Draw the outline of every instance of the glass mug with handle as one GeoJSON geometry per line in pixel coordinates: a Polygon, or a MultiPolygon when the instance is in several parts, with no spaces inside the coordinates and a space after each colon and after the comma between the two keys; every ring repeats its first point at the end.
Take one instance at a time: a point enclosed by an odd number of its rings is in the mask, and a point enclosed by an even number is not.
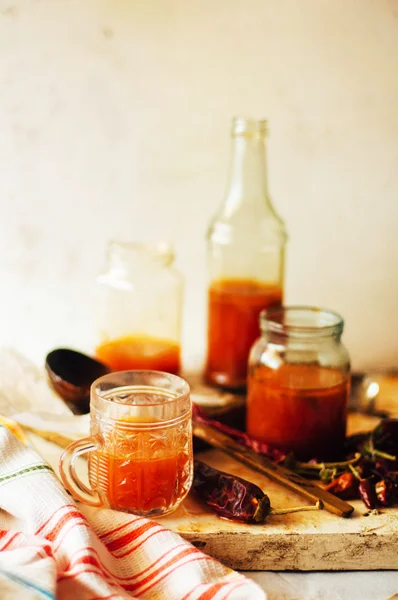
{"type": "Polygon", "coordinates": [[[167,514],[176,509],[189,492],[193,476],[192,431],[190,388],[184,380],[177,376],[158,371],[125,371],[108,374],[98,379],[91,385],[90,418],[90,435],[69,445],[62,454],[60,461],[60,473],[64,485],[76,499],[92,506],[102,506],[143,516],[159,516],[167,514]],[[88,486],[78,477],[76,470],[76,461],[78,457],[88,452],[88,486]]]}

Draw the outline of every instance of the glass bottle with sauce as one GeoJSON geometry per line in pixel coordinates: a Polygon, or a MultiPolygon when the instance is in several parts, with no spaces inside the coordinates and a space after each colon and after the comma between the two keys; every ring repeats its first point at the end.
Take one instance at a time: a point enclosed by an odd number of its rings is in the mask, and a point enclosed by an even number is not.
{"type": "Polygon", "coordinates": [[[252,347],[249,359],[247,407],[247,432],[256,439],[266,442],[286,451],[293,451],[296,457],[306,460],[316,457],[320,460],[334,460],[342,452],[346,429],[347,406],[350,386],[350,365],[348,353],[341,342],[344,322],[340,316],[332,312],[306,306],[300,307],[286,307],[262,312],[260,319],[262,334],[252,347]]]}
{"type": "Polygon", "coordinates": [[[183,278],[173,266],[174,255],[172,247],[167,244],[122,243],[111,241],[108,248],[106,270],[98,277],[99,289],[99,343],[96,349],[96,356],[114,371],[137,369],[151,369],[176,374],[180,371],[181,352],[180,347],[183,288],[183,278]]]}
{"type": "Polygon", "coordinates": [[[235,118],[232,124],[232,136],[233,142],[231,171],[226,199],[210,225],[208,236],[209,271],[210,279],[208,294],[208,329],[206,378],[209,383],[230,389],[244,388],[246,384],[248,355],[252,345],[259,334],[258,320],[261,309],[281,305],[283,296],[284,254],[286,235],[284,224],[275,211],[268,193],[265,152],[266,120],[235,118]]]}

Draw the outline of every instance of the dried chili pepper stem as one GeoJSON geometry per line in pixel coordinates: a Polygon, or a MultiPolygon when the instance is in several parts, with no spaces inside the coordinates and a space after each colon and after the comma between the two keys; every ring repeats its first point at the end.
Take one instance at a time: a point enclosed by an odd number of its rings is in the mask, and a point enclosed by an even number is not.
{"type": "Polygon", "coordinates": [[[358,471],[353,465],[349,465],[349,468],[357,480],[358,479],[360,481],[364,480],[363,479],[358,471]]]}
{"type": "Polygon", "coordinates": [[[269,498],[266,494],[259,502],[258,508],[256,510],[253,516],[254,521],[258,523],[264,522],[266,517],[272,515],[283,515],[292,513],[297,512],[319,510],[323,509],[323,504],[321,501],[317,501],[315,505],[310,505],[288,508],[275,508],[271,507],[269,498]]]}
{"type": "Polygon", "coordinates": [[[368,451],[372,457],[372,458],[377,457],[383,458],[387,460],[395,461],[397,460],[397,456],[387,453],[382,450],[378,449],[375,447],[375,443],[373,437],[373,436],[374,431],[370,436],[369,441],[367,445],[365,443],[364,448],[364,449],[368,451]]]}
{"type": "Polygon", "coordinates": [[[300,461],[295,462],[295,466],[300,469],[309,470],[315,470],[320,471],[324,469],[344,468],[348,466],[356,464],[361,459],[361,455],[358,451],[352,459],[346,461],[336,462],[326,462],[318,463],[298,462],[300,461]]]}
{"type": "Polygon", "coordinates": [[[272,508],[270,509],[268,514],[271,515],[281,515],[288,514],[296,512],[309,511],[319,510],[323,509],[323,504],[321,501],[317,501],[315,505],[296,507],[289,508],[283,509],[272,508]]]}
{"type": "Polygon", "coordinates": [[[397,457],[393,455],[389,454],[385,452],[374,448],[372,451],[372,455],[375,457],[383,458],[387,460],[394,461],[398,460],[397,459],[397,457]]]}

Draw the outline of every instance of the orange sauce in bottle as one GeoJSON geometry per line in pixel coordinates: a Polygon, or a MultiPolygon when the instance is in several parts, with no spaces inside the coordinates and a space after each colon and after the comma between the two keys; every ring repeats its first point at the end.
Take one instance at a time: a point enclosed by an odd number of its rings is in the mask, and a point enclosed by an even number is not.
{"type": "Polygon", "coordinates": [[[254,367],[248,378],[247,415],[247,433],[257,439],[272,444],[281,449],[294,452],[295,456],[303,460],[307,460],[315,457],[324,460],[332,460],[338,457],[343,447],[346,432],[347,406],[350,384],[349,377],[337,369],[323,367],[312,364],[286,364],[275,370],[265,366],[254,367]]]}
{"type": "Polygon", "coordinates": [[[102,344],[96,349],[96,354],[97,358],[109,366],[111,370],[115,371],[130,370],[155,370],[164,371],[173,374],[177,374],[180,370],[180,347],[178,343],[171,341],[142,335],[140,336],[126,336],[109,341],[102,344]]]}
{"type": "Polygon", "coordinates": [[[253,343],[260,335],[259,322],[259,315],[262,310],[282,304],[282,289],[278,286],[245,279],[222,279],[212,283],[209,289],[208,300],[208,342],[206,376],[208,382],[228,388],[241,388],[246,386],[247,364],[250,349],[253,343]]]}

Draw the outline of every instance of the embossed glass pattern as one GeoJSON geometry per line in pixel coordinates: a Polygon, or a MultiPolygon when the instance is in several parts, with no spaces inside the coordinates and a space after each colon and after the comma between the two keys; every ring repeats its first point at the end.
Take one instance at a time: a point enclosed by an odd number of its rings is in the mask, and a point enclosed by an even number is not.
{"type": "Polygon", "coordinates": [[[180,378],[166,373],[150,371],[127,371],[107,375],[97,380],[92,386],[90,411],[91,425],[91,436],[70,446],[61,459],[61,472],[65,484],[76,497],[94,505],[104,505],[110,508],[148,516],[167,514],[176,508],[187,494],[192,483],[192,447],[191,404],[188,384],[180,378]],[[88,469],[90,488],[78,479],[74,467],[75,457],[84,452],[90,452],[88,469]]]}

